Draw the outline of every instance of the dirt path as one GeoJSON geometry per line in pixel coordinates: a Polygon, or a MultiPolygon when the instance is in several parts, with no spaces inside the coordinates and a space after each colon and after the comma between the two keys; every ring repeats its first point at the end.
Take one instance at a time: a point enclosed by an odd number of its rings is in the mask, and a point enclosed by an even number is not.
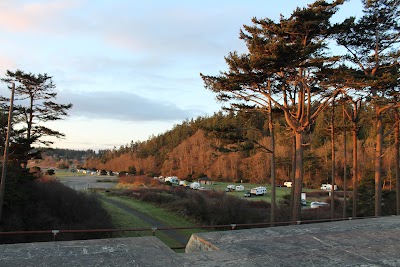
{"type": "MultiPolygon", "coordinates": [[[[149,224],[153,227],[162,228],[166,228],[171,227],[171,226],[157,220],[124,204],[114,200],[102,196],[101,199],[106,202],[117,207],[134,216],[137,217],[145,222],[149,224]]],[[[180,231],[174,230],[163,230],[162,232],[166,235],[172,239],[176,240],[178,242],[183,246],[186,246],[187,242],[188,242],[189,238],[179,232],[180,231]]]]}

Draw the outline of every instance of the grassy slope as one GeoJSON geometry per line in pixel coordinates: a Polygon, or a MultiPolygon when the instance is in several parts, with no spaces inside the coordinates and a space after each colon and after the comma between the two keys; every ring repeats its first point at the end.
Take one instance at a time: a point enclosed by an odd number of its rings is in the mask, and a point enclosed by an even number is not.
{"type": "MultiPolygon", "coordinates": [[[[126,205],[151,217],[172,227],[195,227],[195,225],[183,218],[165,210],[152,204],[136,200],[131,198],[125,197],[120,197],[112,196],[111,199],[118,201],[126,205]]],[[[182,234],[186,234],[189,238],[192,233],[203,231],[200,229],[183,229],[185,230],[180,230],[182,234]]]]}
{"type": "MultiPolygon", "coordinates": [[[[190,227],[195,226],[186,220],[153,205],[135,200],[130,198],[113,196],[112,199],[120,202],[151,217],[171,226],[172,227],[190,227]]],[[[103,202],[103,205],[110,214],[113,220],[114,225],[118,228],[148,228],[150,231],[128,232],[121,232],[116,235],[120,237],[145,236],[148,236],[152,234],[150,230],[152,226],[136,217],[108,203],[103,202]]],[[[169,247],[176,247],[180,245],[179,243],[165,235],[162,231],[157,231],[156,236],[169,247]]],[[[192,233],[202,231],[198,229],[187,229],[183,230],[178,230],[189,238],[192,233]]]]}

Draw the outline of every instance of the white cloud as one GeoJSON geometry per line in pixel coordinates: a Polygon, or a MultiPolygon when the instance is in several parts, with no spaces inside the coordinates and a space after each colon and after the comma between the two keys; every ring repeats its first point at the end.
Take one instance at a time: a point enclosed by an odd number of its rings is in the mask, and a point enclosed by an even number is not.
{"type": "MultiPolygon", "coordinates": [[[[220,105],[215,103],[214,95],[204,88],[199,74],[216,75],[227,67],[223,57],[233,50],[245,51],[245,45],[239,38],[239,31],[243,24],[251,24],[251,17],[279,19],[279,14],[289,15],[297,5],[303,6],[311,0],[288,0],[278,1],[252,0],[200,0],[195,1],[179,0],[131,0],[100,1],[96,0],[0,0],[0,78],[4,76],[5,70],[18,68],[31,73],[47,73],[52,76],[59,92],[57,102],[74,104],[69,118],[59,127],[67,132],[67,139],[61,143],[74,148],[118,144],[113,132],[124,131],[123,142],[147,137],[152,133],[159,133],[173,123],[201,115],[210,114],[219,109],[220,105]],[[117,131],[98,132],[104,124],[117,131]],[[96,122],[96,132],[86,124],[96,122]]],[[[350,0],[349,5],[360,1],[350,0]]]]}
{"type": "Polygon", "coordinates": [[[70,112],[70,116],[75,116],[84,117],[90,119],[111,119],[121,121],[129,121],[133,122],[148,121],[171,121],[182,120],[200,115],[205,112],[194,109],[184,109],[179,107],[175,104],[164,100],[165,99],[149,99],[133,93],[118,91],[111,91],[107,92],[93,92],[76,94],[69,92],[63,92],[59,94],[59,99],[67,99],[74,105],[70,112]]]}

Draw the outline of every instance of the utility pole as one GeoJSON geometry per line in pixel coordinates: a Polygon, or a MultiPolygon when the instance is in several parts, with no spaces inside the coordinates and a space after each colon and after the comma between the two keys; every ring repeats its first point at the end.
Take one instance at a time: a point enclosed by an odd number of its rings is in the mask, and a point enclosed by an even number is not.
{"type": "Polygon", "coordinates": [[[15,83],[12,83],[11,92],[10,104],[8,117],[7,134],[5,143],[4,156],[3,161],[2,172],[0,188],[0,222],[1,220],[2,216],[3,198],[4,200],[5,187],[6,179],[7,165],[9,150],[9,141],[11,133],[11,129],[13,110],[14,93],[15,89],[15,83]]]}

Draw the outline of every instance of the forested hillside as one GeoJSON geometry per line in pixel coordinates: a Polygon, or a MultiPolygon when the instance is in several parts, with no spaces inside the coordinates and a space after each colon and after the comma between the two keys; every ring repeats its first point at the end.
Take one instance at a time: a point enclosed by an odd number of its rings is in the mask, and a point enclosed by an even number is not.
{"type": "MultiPolygon", "coordinates": [[[[86,160],[84,167],[117,171],[127,171],[132,170],[152,176],[159,175],[175,175],[182,179],[194,179],[203,175],[207,175],[215,180],[228,181],[247,180],[258,183],[270,183],[270,155],[267,150],[269,142],[268,121],[266,115],[258,112],[224,113],[220,112],[210,117],[202,117],[174,126],[172,130],[151,138],[144,142],[134,142],[113,150],[103,150],[86,160]]],[[[307,187],[319,187],[321,183],[330,182],[331,172],[331,153],[330,126],[331,114],[329,109],[318,117],[314,128],[309,129],[305,150],[305,173],[304,182],[307,187]]],[[[360,179],[368,176],[373,177],[374,130],[373,128],[372,113],[367,104],[362,113],[358,134],[360,179]]],[[[275,117],[276,141],[277,183],[282,184],[285,180],[290,180],[291,167],[292,136],[284,121],[283,114],[276,112],[275,117]]],[[[336,135],[335,147],[336,151],[336,182],[340,187],[343,182],[344,153],[343,144],[343,130],[347,127],[347,166],[348,178],[351,171],[351,148],[350,123],[344,120],[342,111],[335,114],[336,125],[335,129],[336,135]]],[[[386,118],[388,134],[385,139],[384,170],[384,183],[386,187],[394,186],[394,171],[393,122],[389,116],[386,118]]],[[[342,106],[338,105],[336,110],[342,110],[342,106]]]]}

